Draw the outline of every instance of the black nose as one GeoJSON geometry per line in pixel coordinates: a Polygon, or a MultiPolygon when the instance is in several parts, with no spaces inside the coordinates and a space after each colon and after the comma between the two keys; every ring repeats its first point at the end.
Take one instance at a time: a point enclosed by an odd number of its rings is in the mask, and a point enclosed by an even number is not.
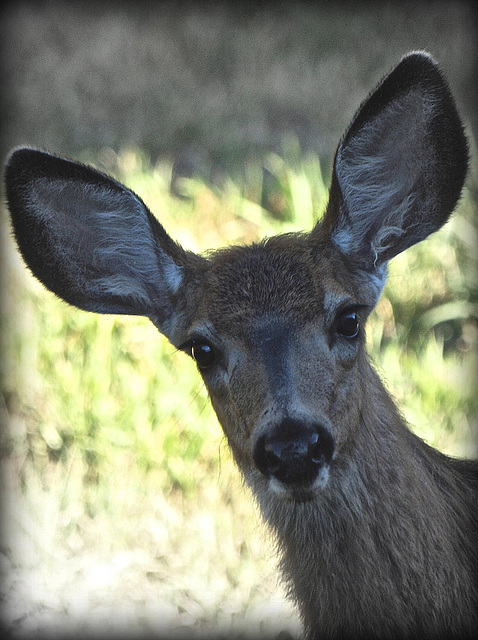
{"type": "Polygon", "coordinates": [[[288,485],[301,486],[310,486],[315,480],[320,469],[331,460],[334,449],[334,440],[329,430],[318,424],[310,424],[290,419],[286,419],[258,439],[253,452],[253,459],[258,469],[267,477],[272,477],[288,485]]]}

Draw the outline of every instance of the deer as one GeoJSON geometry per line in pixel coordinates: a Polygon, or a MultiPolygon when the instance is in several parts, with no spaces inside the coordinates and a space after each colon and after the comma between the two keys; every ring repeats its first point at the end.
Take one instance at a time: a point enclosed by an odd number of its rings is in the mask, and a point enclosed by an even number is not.
{"type": "Polygon", "coordinates": [[[28,268],[49,290],[71,305],[95,313],[146,316],[173,345],[194,359],[237,465],[277,543],[278,560],[288,594],[298,607],[307,639],[464,639],[478,632],[478,461],[449,457],[428,445],[410,430],[372,364],[365,345],[365,323],[383,291],[389,260],[444,226],[459,201],[468,170],[468,143],[452,92],[436,61],[426,52],[412,52],[404,56],[363,102],[339,142],[334,158],[329,198],[323,215],[310,231],[277,235],[249,245],[231,246],[199,256],[176,243],[137,195],[116,180],[89,166],[29,146],[12,150],[6,164],[6,192],[14,237],[28,268]]]}

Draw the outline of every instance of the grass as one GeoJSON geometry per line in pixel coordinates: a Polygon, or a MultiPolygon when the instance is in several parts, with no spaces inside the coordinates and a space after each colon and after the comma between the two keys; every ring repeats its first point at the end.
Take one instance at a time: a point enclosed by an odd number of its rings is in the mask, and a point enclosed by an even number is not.
{"type": "MultiPolygon", "coordinates": [[[[1,616],[18,638],[46,635],[97,637],[99,628],[107,634],[162,635],[175,638],[183,634],[255,637],[260,634],[299,636],[296,613],[283,597],[276,570],[273,547],[249,494],[242,485],[193,362],[173,348],[145,319],[112,316],[97,316],[72,309],[47,292],[26,271],[10,240],[4,239],[4,297],[2,309],[3,395],[7,428],[2,437],[4,514],[2,554],[5,593],[1,616]]],[[[417,434],[451,455],[476,456],[476,294],[472,234],[477,234],[474,202],[469,191],[452,223],[422,245],[414,247],[392,262],[388,284],[368,326],[368,349],[417,434]]],[[[226,244],[248,242],[272,233],[309,228],[323,209],[327,192],[318,157],[303,154],[294,139],[285,140],[281,154],[270,154],[262,163],[250,161],[241,181],[224,176],[219,186],[188,179],[179,186],[188,199],[181,200],[170,195],[171,165],[162,161],[153,166],[139,150],[127,150],[118,155],[106,150],[94,163],[125,182],[145,200],[173,237],[196,252],[226,244]]]]}

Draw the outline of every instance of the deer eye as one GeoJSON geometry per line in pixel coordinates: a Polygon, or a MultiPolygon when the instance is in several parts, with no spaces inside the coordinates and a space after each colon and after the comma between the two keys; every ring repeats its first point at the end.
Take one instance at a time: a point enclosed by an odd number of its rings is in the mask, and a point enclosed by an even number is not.
{"type": "Polygon", "coordinates": [[[197,341],[193,341],[191,345],[191,354],[200,369],[205,369],[211,366],[215,362],[216,358],[214,351],[210,345],[206,342],[197,341]]]}
{"type": "Polygon", "coordinates": [[[346,310],[340,314],[337,320],[335,329],[337,334],[350,339],[357,337],[359,330],[360,326],[357,312],[354,310],[346,310]]]}

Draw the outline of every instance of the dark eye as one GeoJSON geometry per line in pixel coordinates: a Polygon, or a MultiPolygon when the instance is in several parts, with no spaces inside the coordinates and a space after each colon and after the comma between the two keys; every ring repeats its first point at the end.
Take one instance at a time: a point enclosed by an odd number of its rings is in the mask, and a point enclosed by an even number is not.
{"type": "Polygon", "coordinates": [[[360,326],[357,313],[356,311],[352,311],[344,311],[338,318],[336,326],[336,333],[344,337],[349,338],[354,338],[358,336],[360,326]]]}
{"type": "Polygon", "coordinates": [[[205,369],[211,366],[214,362],[216,358],[215,354],[212,348],[209,344],[205,342],[193,341],[191,345],[191,354],[200,369],[205,369]]]}

